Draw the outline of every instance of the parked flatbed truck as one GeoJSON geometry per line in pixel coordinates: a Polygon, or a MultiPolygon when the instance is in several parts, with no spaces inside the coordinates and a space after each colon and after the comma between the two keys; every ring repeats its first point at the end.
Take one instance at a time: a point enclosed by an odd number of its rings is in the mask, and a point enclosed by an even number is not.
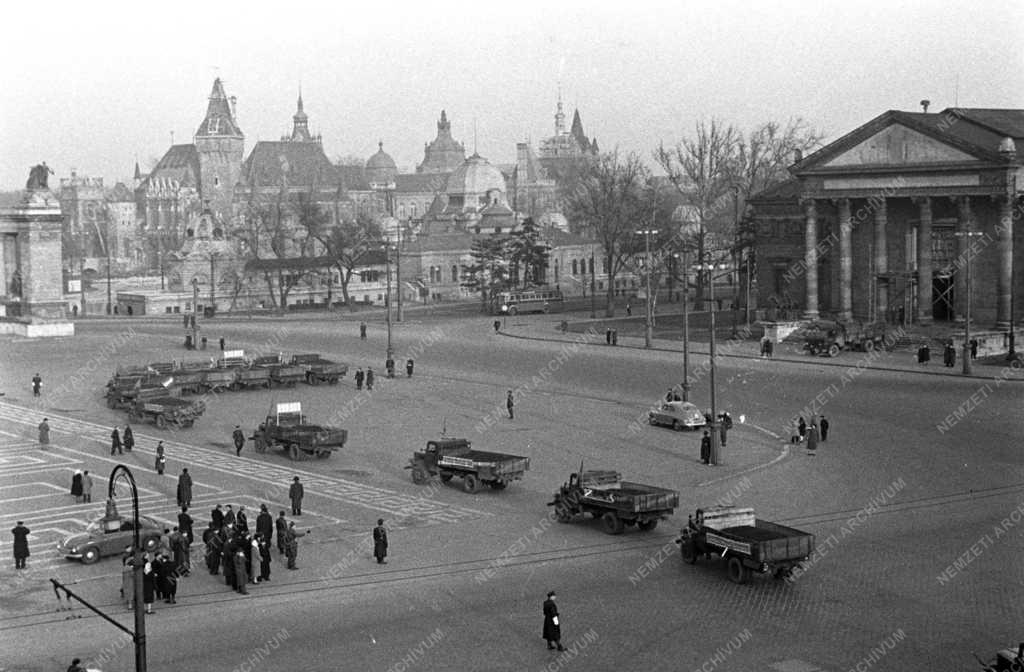
{"type": "Polygon", "coordinates": [[[556,520],[563,523],[571,522],[577,516],[588,513],[601,520],[604,530],[609,534],[621,534],[626,526],[636,525],[641,531],[653,530],[659,521],[671,516],[679,502],[679,492],[654,486],[623,481],[619,472],[604,470],[581,471],[571,474],[569,480],[555,493],[553,501],[547,505],[555,507],[556,520]]]}
{"type": "Polygon", "coordinates": [[[304,366],[288,363],[279,355],[257,357],[253,361],[255,367],[268,369],[271,382],[278,385],[293,387],[298,383],[306,380],[307,370],[304,366]]]}
{"type": "Polygon", "coordinates": [[[142,420],[151,420],[158,428],[163,429],[170,424],[180,428],[192,427],[196,419],[205,412],[205,403],[200,400],[187,400],[177,397],[162,396],[158,397],[141,397],[135,401],[129,410],[129,420],[136,423],[142,420]]]}
{"type": "Polygon", "coordinates": [[[729,579],[736,583],[746,583],[751,573],[772,574],[777,578],[785,578],[802,562],[807,561],[814,550],[815,535],[779,524],[755,518],[754,509],[729,506],[716,506],[697,510],[676,541],[680,546],[683,563],[694,564],[701,556],[709,557],[713,554],[726,560],[729,579]]]}
{"type": "Polygon", "coordinates": [[[463,478],[463,489],[471,494],[479,491],[484,484],[496,490],[504,489],[512,482],[520,479],[529,468],[529,458],[520,456],[472,449],[470,440],[459,438],[444,438],[428,441],[424,449],[415,451],[406,468],[410,469],[413,483],[423,484],[436,474],[446,483],[456,476],[463,478]]]}
{"type": "Polygon", "coordinates": [[[346,375],[348,368],[347,364],[334,362],[323,358],[318,354],[297,354],[292,357],[290,363],[304,367],[306,371],[306,382],[313,386],[323,382],[333,385],[337,384],[340,379],[346,375]]]}
{"type": "Polygon", "coordinates": [[[300,461],[310,457],[327,458],[336,449],[342,448],[347,440],[347,430],[339,428],[310,424],[302,413],[301,402],[275,403],[266,419],[252,435],[257,452],[263,452],[268,448],[283,448],[293,461],[300,461]]]}

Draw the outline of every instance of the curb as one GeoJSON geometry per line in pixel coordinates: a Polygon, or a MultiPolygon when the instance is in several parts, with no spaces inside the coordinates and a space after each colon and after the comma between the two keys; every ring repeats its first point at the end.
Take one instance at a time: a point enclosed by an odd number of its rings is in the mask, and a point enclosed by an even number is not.
{"type": "MultiPolygon", "coordinates": [[[[1024,383],[1024,378],[1017,378],[1011,377],[1001,378],[996,375],[983,375],[975,373],[968,375],[951,373],[935,370],[926,370],[908,369],[880,366],[866,366],[862,368],[879,371],[921,375],[954,377],[960,379],[989,380],[1001,380],[1024,383]]],[[[830,366],[837,368],[857,368],[856,363],[852,364],[834,363],[822,357],[811,361],[782,357],[773,357],[771,360],[797,364],[830,366]]],[[[638,350],[662,352],[682,352],[673,348],[659,347],[654,344],[649,348],[624,343],[616,346],[583,342],[582,345],[592,346],[599,345],[603,347],[618,347],[638,350]]],[[[560,343],[568,340],[537,335],[529,335],[513,334],[506,330],[500,330],[497,334],[517,339],[560,343]]],[[[750,360],[762,359],[761,357],[752,355],[716,352],[716,357],[730,358],[750,360]]],[[[696,350],[691,349],[691,354],[710,355],[708,350],[696,350]]],[[[1005,365],[1014,369],[1010,364],[1005,365]]]]}

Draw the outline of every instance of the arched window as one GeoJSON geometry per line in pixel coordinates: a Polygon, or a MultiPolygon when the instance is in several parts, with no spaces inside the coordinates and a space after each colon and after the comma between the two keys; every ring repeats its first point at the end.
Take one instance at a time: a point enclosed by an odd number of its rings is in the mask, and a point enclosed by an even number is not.
{"type": "Polygon", "coordinates": [[[572,275],[578,275],[578,264],[577,260],[573,259],[572,262],[572,275]]]}
{"type": "Polygon", "coordinates": [[[411,205],[411,217],[414,218],[417,216],[417,205],[414,201],[411,205]]]}
{"type": "Polygon", "coordinates": [[[451,282],[454,283],[458,282],[458,265],[452,265],[450,271],[451,269],[451,282]]]}

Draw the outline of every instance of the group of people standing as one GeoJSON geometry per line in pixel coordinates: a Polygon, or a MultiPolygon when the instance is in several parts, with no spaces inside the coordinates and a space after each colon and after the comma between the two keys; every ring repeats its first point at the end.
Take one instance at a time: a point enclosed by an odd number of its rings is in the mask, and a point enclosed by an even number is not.
{"type": "Polygon", "coordinates": [[[76,503],[87,503],[91,502],[93,484],[93,480],[88,470],[76,470],[73,475],[71,485],[70,494],[75,497],[76,503]]]}
{"type": "MultiPolygon", "coordinates": [[[[147,552],[141,556],[143,600],[147,614],[154,614],[153,605],[157,599],[175,605],[179,580],[190,575],[191,567],[190,551],[192,540],[192,520],[185,506],[182,510],[178,516],[179,524],[172,529],[165,529],[154,552],[147,552]],[[187,526],[183,530],[181,522],[187,526]]],[[[122,576],[121,597],[128,610],[134,609],[135,584],[134,579],[136,560],[129,545],[122,554],[122,576]]]]}
{"type": "Polygon", "coordinates": [[[126,451],[131,452],[135,444],[134,436],[132,428],[126,424],[123,433],[123,438],[119,431],[118,427],[114,427],[111,433],[111,455],[122,454],[126,451]]]}
{"type": "Polygon", "coordinates": [[[282,509],[276,521],[271,517],[266,504],[262,504],[260,512],[255,521],[255,531],[250,529],[242,506],[236,516],[229,504],[225,512],[219,504],[212,510],[208,529],[202,534],[206,550],[206,564],[211,575],[218,575],[223,566],[225,583],[241,594],[248,594],[247,585],[270,581],[271,547],[276,532],[278,552],[286,557],[288,570],[298,569],[296,563],[299,538],[309,533],[296,530],[293,521],[288,521],[282,509]]]}
{"type": "Polygon", "coordinates": [[[823,415],[811,417],[810,425],[802,416],[799,417],[791,437],[791,443],[803,443],[805,440],[807,444],[807,450],[812,451],[816,450],[818,443],[827,441],[829,433],[830,425],[829,420],[823,415]]]}

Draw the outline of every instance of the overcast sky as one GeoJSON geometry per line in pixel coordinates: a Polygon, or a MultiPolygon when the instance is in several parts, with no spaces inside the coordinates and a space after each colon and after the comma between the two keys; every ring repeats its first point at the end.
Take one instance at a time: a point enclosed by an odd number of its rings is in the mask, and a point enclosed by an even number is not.
{"type": "Polygon", "coordinates": [[[182,2],[21,3],[4,7],[4,35],[0,42],[0,189],[24,188],[30,166],[45,159],[61,179],[72,171],[113,181],[130,178],[136,158],[145,171],[174,142],[188,143],[203,117],[214,77],[221,76],[229,96],[236,96],[247,155],[257,140],[276,140],[290,131],[300,84],[312,131],[321,133],[328,157],[372,155],[379,139],[401,168],[409,171],[422,159],[424,143],[434,138],[440,109],[446,109],[456,138],[496,164],[514,161],[516,141],[551,136],[558,87],[569,114],[578,106],[588,136],[596,136],[601,148],[641,152],[647,160],[659,142],[674,143],[701,118],[718,117],[746,129],[760,122],[800,115],[834,139],[888,109],[919,110],[920,99],[931,99],[933,112],[952,106],[1024,109],[1024,2],[989,0],[971,5],[949,2],[643,2],[536,2],[532,0],[505,2],[201,2],[182,2]]]}

